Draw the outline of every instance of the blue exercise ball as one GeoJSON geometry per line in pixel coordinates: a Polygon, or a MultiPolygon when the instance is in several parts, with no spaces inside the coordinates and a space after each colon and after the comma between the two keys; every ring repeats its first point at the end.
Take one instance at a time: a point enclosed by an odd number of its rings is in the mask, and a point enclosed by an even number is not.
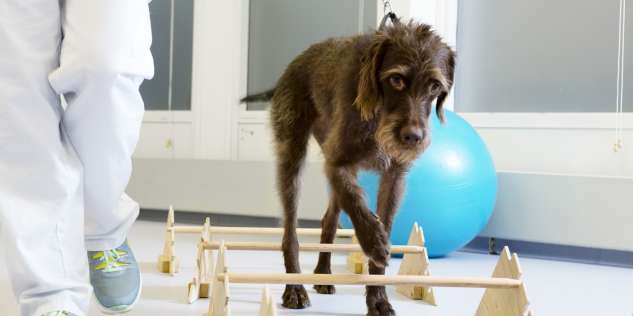
{"type": "MultiPolygon", "coordinates": [[[[495,206],[497,189],[497,177],[493,161],[483,141],[476,131],[462,118],[453,112],[445,111],[446,122],[443,126],[434,113],[431,119],[432,142],[425,152],[416,160],[406,177],[406,188],[401,205],[394,220],[391,237],[392,244],[406,244],[412,227],[416,221],[423,229],[429,256],[434,257],[443,256],[466,245],[486,226],[495,206]]],[[[375,212],[380,176],[373,172],[360,172],[358,181],[365,191],[369,207],[375,212]]],[[[341,225],[345,228],[352,228],[351,222],[345,213],[341,213],[341,225]]]]}

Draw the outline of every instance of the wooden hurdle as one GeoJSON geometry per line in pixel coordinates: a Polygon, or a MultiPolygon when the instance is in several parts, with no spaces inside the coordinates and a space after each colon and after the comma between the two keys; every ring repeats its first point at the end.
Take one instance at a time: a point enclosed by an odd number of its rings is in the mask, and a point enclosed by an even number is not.
{"type": "MultiPolygon", "coordinates": [[[[322,274],[253,273],[229,273],[226,264],[225,259],[226,247],[220,242],[215,274],[212,279],[213,289],[208,311],[204,316],[230,316],[230,282],[237,283],[266,284],[340,284],[359,285],[390,285],[431,287],[453,287],[486,288],[485,292],[474,316],[519,316],[532,315],[528,310],[528,301],[524,284],[521,279],[521,270],[516,254],[511,256],[508,247],[504,248],[491,278],[435,277],[427,275],[400,275],[394,276],[355,274],[342,275],[322,274]]],[[[267,307],[271,304],[269,298],[270,294],[264,293],[263,298],[264,303],[261,307],[260,315],[277,315],[267,307]]]]}
{"type": "MultiPolygon", "coordinates": [[[[173,206],[170,206],[167,217],[163,252],[159,255],[158,262],[158,268],[160,272],[173,275],[179,271],[179,261],[175,254],[175,248],[176,234],[199,234],[203,233],[204,225],[199,226],[191,225],[176,225],[173,206]]],[[[208,234],[207,239],[212,240],[214,235],[265,235],[282,236],[284,231],[283,228],[265,227],[237,227],[215,226],[209,225],[208,230],[204,232],[208,234]]],[[[302,236],[321,236],[321,229],[315,228],[297,228],[297,235],[302,236]]],[[[337,238],[354,236],[354,229],[338,229],[336,233],[337,238]]]]}
{"type": "MultiPolygon", "coordinates": [[[[210,265],[205,269],[199,268],[203,260],[208,259],[208,255],[203,250],[218,250],[221,246],[228,250],[282,251],[282,243],[266,242],[204,242],[204,232],[201,241],[198,245],[198,250],[197,269],[193,281],[188,284],[188,302],[192,303],[199,298],[208,298],[208,292],[203,289],[208,289],[211,276],[208,274],[214,270],[212,261],[208,261],[210,265]]],[[[424,239],[422,230],[416,222],[411,231],[408,245],[393,245],[389,248],[391,253],[403,253],[404,257],[400,268],[399,275],[429,275],[428,263],[429,264],[427,252],[424,246],[424,239]]],[[[299,243],[299,251],[326,252],[346,252],[351,254],[348,257],[348,262],[350,261],[349,257],[362,251],[360,244],[331,244],[299,243]]],[[[397,285],[397,291],[402,294],[410,298],[424,301],[432,305],[436,305],[434,294],[432,288],[413,285],[397,285]]]]}
{"type": "MultiPolygon", "coordinates": [[[[330,244],[308,243],[299,243],[299,251],[324,252],[351,252],[362,251],[359,244],[330,244]]],[[[229,250],[245,250],[268,251],[282,251],[282,244],[277,242],[224,242],[224,246],[229,250]]],[[[405,245],[396,245],[390,247],[390,253],[422,253],[425,251],[424,247],[405,245]]],[[[221,244],[220,242],[211,242],[207,243],[203,243],[202,247],[207,250],[216,250],[220,248],[221,244]]]]}
{"type": "MultiPolygon", "coordinates": [[[[351,273],[362,274],[368,274],[368,260],[362,251],[357,251],[349,254],[347,258],[347,268],[351,273]]],[[[416,222],[415,222],[408,241],[408,245],[413,246],[418,246],[424,248],[425,244],[424,234],[420,225],[416,222]]],[[[404,261],[405,263],[409,262],[413,262],[421,260],[425,262],[424,267],[428,267],[428,255],[425,250],[425,254],[413,255],[412,253],[408,255],[405,252],[404,261]],[[412,258],[407,259],[407,257],[416,257],[412,258]]],[[[352,239],[352,244],[358,244],[358,239],[354,236],[352,239]]],[[[411,269],[406,263],[403,269],[411,269]]],[[[399,252],[391,251],[395,254],[399,252]]]]}

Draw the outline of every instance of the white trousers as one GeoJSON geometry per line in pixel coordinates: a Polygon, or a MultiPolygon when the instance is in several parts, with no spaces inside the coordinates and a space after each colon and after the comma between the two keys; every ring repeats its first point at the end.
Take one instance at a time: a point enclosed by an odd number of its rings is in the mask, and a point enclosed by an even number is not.
{"type": "Polygon", "coordinates": [[[147,0],[0,0],[0,218],[2,243],[13,287],[22,315],[36,315],[53,310],[65,310],[85,316],[92,291],[89,282],[86,250],[100,250],[113,248],[121,244],[138,214],[138,205],[123,193],[131,172],[131,156],[138,140],[144,107],[138,88],[143,79],[153,77],[153,62],[150,51],[151,33],[147,0]],[[64,96],[68,107],[62,106],[59,96],[64,96]]]}

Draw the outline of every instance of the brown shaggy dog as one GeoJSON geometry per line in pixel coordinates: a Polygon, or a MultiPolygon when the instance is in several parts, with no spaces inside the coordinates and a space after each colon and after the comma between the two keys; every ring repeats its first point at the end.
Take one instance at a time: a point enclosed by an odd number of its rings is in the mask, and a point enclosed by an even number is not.
{"type": "MultiPolygon", "coordinates": [[[[383,275],[389,258],[389,238],[393,217],[398,207],[404,188],[404,176],[412,163],[430,144],[429,118],[435,99],[437,113],[443,122],[442,106],[452,86],[456,54],[426,25],[411,23],[398,23],[370,34],[327,40],[310,47],[289,64],[273,90],[247,97],[242,101],[272,100],[271,119],[276,147],[278,190],[284,210],[283,252],[286,272],[299,273],[297,229],[297,199],[300,172],[304,163],[309,137],[313,135],[320,145],[325,159],[325,171],[331,190],[329,205],[322,221],[321,243],[333,243],[340,211],[344,210],[348,213],[363,251],[369,259],[369,273],[383,275]],[[381,178],[376,216],[370,212],[356,178],[358,169],[370,169],[381,173],[381,178]]],[[[369,315],[395,315],[383,286],[367,286],[366,299],[369,315]]],[[[302,285],[286,285],[282,305],[288,308],[303,308],[310,305],[308,295],[302,285]]],[[[321,253],[314,273],[330,273],[330,253],[321,253]]],[[[327,294],[335,293],[332,285],[315,285],[316,292],[327,294]]]]}

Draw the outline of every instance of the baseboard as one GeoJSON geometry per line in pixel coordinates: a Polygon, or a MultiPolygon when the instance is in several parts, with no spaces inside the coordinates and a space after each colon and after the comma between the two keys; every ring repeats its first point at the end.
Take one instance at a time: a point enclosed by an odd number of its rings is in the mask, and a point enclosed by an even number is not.
{"type": "Polygon", "coordinates": [[[633,268],[633,252],[616,250],[552,244],[497,238],[481,237],[476,238],[460,250],[464,252],[485,253],[499,253],[504,246],[508,246],[514,252],[519,253],[521,257],[573,262],[580,263],[628,268],[633,268]]]}
{"type": "MultiPolygon", "coordinates": [[[[238,226],[261,227],[281,227],[282,222],[280,218],[273,217],[257,216],[239,215],[212,213],[190,211],[176,210],[176,223],[187,225],[198,225],[204,222],[205,218],[209,217],[212,225],[223,226],[238,226]]],[[[158,222],[166,222],[167,209],[150,209],[142,208],[138,220],[158,222]]],[[[319,228],[321,223],[317,220],[311,220],[299,219],[299,227],[308,228],[319,228]]]]}

